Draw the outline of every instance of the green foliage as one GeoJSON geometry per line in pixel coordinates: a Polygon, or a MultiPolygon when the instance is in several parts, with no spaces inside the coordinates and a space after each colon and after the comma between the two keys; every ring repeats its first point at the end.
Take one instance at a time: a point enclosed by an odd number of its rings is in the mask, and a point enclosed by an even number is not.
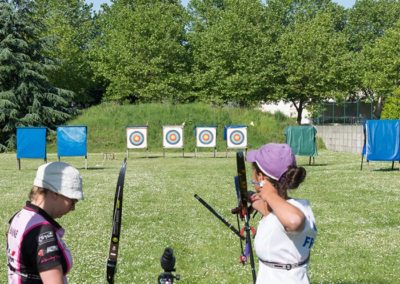
{"type": "Polygon", "coordinates": [[[94,39],[95,35],[94,19],[91,14],[90,6],[86,4],[84,0],[72,1],[46,0],[36,0],[36,10],[35,17],[43,22],[44,28],[41,33],[41,37],[50,39],[47,56],[54,59],[58,67],[47,74],[51,83],[62,88],[69,89],[75,93],[74,100],[75,103],[84,106],[99,102],[101,97],[96,93],[96,89],[101,87],[98,82],[94,81],[93,74],[90,64],[89,52],[91,47],[90,42],[94,39]]]}
{"type": "Polygon", "coordinates": [[[348,21],[346,25],[345,30],[349,37],[349,46],[352,51],[360,51],[365,47],[372,46],[378,38],[382,37],[387,29],[392,27],[400,17],[400,2],[397,0],[382,0],[378,1],[374,0],[358,0],[353,7],[349,10],[348,21]]]}
{"type": "MultiPolygon", "coordinates": [[[[128,160],[125,182],[121,233],[117,273],[114,283],[156,283],[158,275],[162,272],[160,257],[167,246],[173,247],[176,258],[176,269],[183,279],[175,283],[251,283],[250,264],[243,266],[239,263],[239,239],[192,196],[197,193],[232,224],[236,224],[236,217],[230,213],[237,204],[233,178],[236,173],[236,162],[232,155],[228,158],[210,158],[209,152],[198,158],[183,158],[177,156],[142,158],[144,153],[131,153],[128,160]]],[[[297,157],[298,164],[307,168],[307,178],[300,188],[291,193],[292,197],[309,199],[314,211],[318,233],[311,255],[310,264],[310,283],[334,283],[397,284],[400,278],[398,250],[400,245],[399,230],[399,165],[395,162],[395,171],[391,171],[391,162],[372,162],[360,172],[360,155],[324,151],[320,151],[314,165],[308,166],[308,157],[297,157]]],[[[106,283],[105,272],[112,225],[112,210],[118,171],[125,153],[116,153],[116,160],[104,160],[101,154],[89,153],[88,163],[89,169],[85,171],[82,157],[62,159],[80,168],[83,179],[85,199],[77,203],[75,210],[58,220],[66,230],[65,240],[73,255],[74,265],[68,276],[69,284],[96,283],[106,283]]],[[[6,282],[7,274],[5,233],[8,227],[8,219],[22,207],[33,182],[36,169],[43,161],[27,159],[22,160],[22,171],[16,170],[15,154],[1,154],[0,159],[0,194],[4,200],[0,212],[0,268],[0,279],[6,282]]],[[[250,222],[255,228],[261,217],[258,213],[250,222]]],[[[50,153],[48,161],[57,161],[56,155],[50,153]]],[[[250,165],[247,163],[248,178],[250,182],[250,165]]]]}
{"type": "Polygon", "coordinates": [[[264,33],[263,26],[265,20],[263,14],[263,7],[259,0],[228,0],[224,1],[191,1],[190,6],[193,23],[192,31],[189,35],[189,40],[193,53],[193,91],[200,100],[221,104],[228,102],[234,102],[242,106],[250,105],[256,101],[266,100],[272,91],[272,84],[273,72],[271,68],[272,58],[271,45],[268,35],[264,33]]]}
{"type": "MultiPolygon", "coordinates": [[[[286,126],[294,124],[293,120],[283,116],[278,120],[271,114],[255,110],[242,108],[214,107],[204,104],[189,104],[181,105],[159,104],[119,105],[111,103],[105,103],[88,109],[75,119],[67,124],[72,125],[88,125],[88,151],[101,152],[120,152],[126,150],[126,136],[125,127],[131,125],[148,125],[148,139],[149,151],[162,151],[162,125],[181,125],[185,122],[184,136],[185,151],[194,151],[195,145],[194,129],[196,125],[217,125],[217,151],[226,151],[226,143],[223,139],[224,126],[233,124],[248,125],[248,148],[255,148],[267,142],[284,142],[284,136],[283,131],[286,126]]],[[[54,144],[49,147],[49,152],[56,150],[54,144]]]]}
{"type": "Polygon", "coordinates": [[[308,106],[317,105],[330,98],[338,96],[347,90],[350,84],[351,64],[351,59],[348,52],[345,47],[346,39],[345,35],[341,32],[336,30],[337,24],[333,12],[336,10],[329,10],[323,7],[316,13],[314,17],[304,22],[293,23],[290,29],[284,32],[279,39],[279,51],[280,55],[279,62],[281,79],[278,86],[279,94],[278,98],[291,103],[295,106],[298,112],[297,120],[300,125],[302,110],[308,106]]]}
{"type": "Polygon", "coordinates": [[[374,45],[364,49],[365,57],[369,59],[366,63],[366,67],[364,75],[364,84],[370,86],[378,95],[383,96],[393,93],[394,90],[399,87],[400,81],[400,47],[398,43],[400,42],[400,21],[398,21],[396,25],[385,32],[385,35],[378,39],[374,45]]]}
{"type": "Polygon", "coordinates": [[[385,96],[393,92],[394,88],[398,86],[397,72],[395,68],[398,63],[398,41],[399,25],[397,22],[400,17],[400,2],[396,0],[385,0],[381,1],[365,0],[359,0],[349,12],[349,16],[345,31],[348,35],[349,39],[349,49],[355,52],[352,57],[355,58],[355,66],[353,76],[355,84],[354,91],[362,91],[362,95],[372,101],[377,102],[377,107],[375,110],[375,116],[379,118],[381,116],[382,104],[385,96]]]}
{"type": "Polygon", "coordinates": [[[383,109],[381,118],[384,119],[400,119],[400,88],[398,88],[394,91],[394,95],[388,96],[385,102],[383,109]]]}
{"type": "Polygon", "coordinates": [[[43,125],[53,129],[58,124],[63,122],[70,117],[71,110],[69,106],[69,100],[72,96],[72,92],[57,88],[50,84],[46,74],[53,66],[43,55],[45,44],[38,36],[40,32],[40,22],[35,21],[32,16],[34,9],[32,1],[11,1],[6,4],[3,0],[0,4],[0,132],[0,150],[13,149],[15,145],[15,129],[19,126],[34,126],[43,125]]]}
{"type": "Polygon", "coordinates": [[[112,6],[99,16],[98,23],[101,29],[101,33],[92,49],[93,63],[97,75],[105,78],[109,83],[105,96],[105,100],[110,100],[134,102],[160,102],[164,101],[181,102],[194,100],[186,93],[189,85],[188,65],[190,58],[187,50],[185,29],[188,17],[186,12],[178,0],[168,1],[163,0],[143,1],[120,1],[116,0],[112,6]]]}

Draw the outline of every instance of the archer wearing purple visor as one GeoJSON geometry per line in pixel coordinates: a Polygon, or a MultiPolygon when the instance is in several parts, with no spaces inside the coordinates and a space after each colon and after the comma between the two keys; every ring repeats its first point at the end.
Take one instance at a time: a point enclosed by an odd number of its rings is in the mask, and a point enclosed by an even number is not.
{"type": "Polygon", "coordinates": [[[263,215],[259,223],[254,243],[255,250],[259,260],[259,270],[256,284],[265,283],[306,284],[310,283],[308,272],[310,254],[317,232],[315,220],[309,201],[304,199],[296,199],[288,197],[288,190],[297,188],[304,180],[306,176],[306,170],[302,167],[297,167],[295,157],[289,145],[269,143],[256,150],[248,152],[246,160],[253,164],[253,184],[257,192],[250,197],[252,207],[263,215]]]}

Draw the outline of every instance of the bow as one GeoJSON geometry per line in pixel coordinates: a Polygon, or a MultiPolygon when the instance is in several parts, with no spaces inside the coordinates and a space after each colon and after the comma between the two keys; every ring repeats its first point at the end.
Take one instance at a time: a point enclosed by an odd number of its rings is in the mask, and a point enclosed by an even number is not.
{"type": "Polygon", "coordinates": [[[107,279],[108,283],[113,284],[114,282],[114,276],[116,272],[116,269],[118,253],[120,235],[122,212],[123,191],[126,169],[127,159],[125,158],[121,167],[120,170],[117,183],[115,196],[114,200],[113,215],[113,220],[111,238],[110,242],[109,255],[107,261],[107,279]]]}
{"type": "Polygon", "coordinates": [[[241,233],[230,223],[217,212],[204,200],[199,196],[196,194],[193,196],[205,207],[215,216],[222,222],[234,233],[241,239],[245,239],[241,233]]]}
{"type": "Polygon", "coordinates": [[[240,263],[245,264],[248,258],[250,258],[251,269],[254,284],[256,281],[256,276],[254,259],[251,241],[251,233],[255,234],[254,228],[250,227],[249,220],[250,222],[250,214],[251,204],[248,208],[248,196],[246,176],[246,172],[244,156],[243,152],[237,152],[237,171],[238,175],[235,178],[235,185],[238,202],[238,206],[231,210],[234,215],[236,213],[237,219],[238,230],[231,224],[212,208],[209,204],[196,194],[194,196],[197,200],[222,222],[233,232],[238,236],[240,240],[241,250],[240,263]],[[244,223],[244,227],[241,229],[240,222],[240,218],[244,223]],[[243,248],[243,240],[247,241],[246,242],[245,248],[243,248]]]}
{"type": "Polygon", "coordinates": [[[254,259],[251,240],[251,233],[255,234],[255,230],[250,225],[250,214],[251,204],[249,208],[248,201],[248,195],[246,175],[245,160],[243,151],[238,151],[236,155],[237,167],[237,176],[235,176],[235,183],[236,193],[238,200],[238,206],[230,211],[234,214],[236,214],[238,227],[240,230],[241,236],[245,235],[245,239],[246,243],[245,245],[245,249],[243,249],[242,237],[240,241],[241,251],[240,262],[244,265],[247,261],[248,257],[250,257],[250,261],[253,280],[254,284],[256,281],[256,276],[254,259]],[[244,223],[244,227],[240,228],[240,224],[239,217],[244,223]]]}

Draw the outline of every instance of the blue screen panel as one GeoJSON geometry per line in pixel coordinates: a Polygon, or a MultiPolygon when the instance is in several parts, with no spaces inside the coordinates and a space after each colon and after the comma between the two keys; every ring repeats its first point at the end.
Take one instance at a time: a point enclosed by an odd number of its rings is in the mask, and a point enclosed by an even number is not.
{"type": "Polygon", "coordinates": [[[64,156],[87,156],[87,126],[63,126],[57,128],[57,153],[59,157],[64,156]]]}
{"type": "Polygon", "coordinates": [[[366,159],[372,161],[400,161],[400,120],[367,120],[365,125],[366,135],[366,142],[365,149],[366,159]]]}
{"type": "Polygon", "coordinates": [[[37,158],[46,159],[46,128],[36,127],[17,127],[17,159],[26,158],[37,158]]]}

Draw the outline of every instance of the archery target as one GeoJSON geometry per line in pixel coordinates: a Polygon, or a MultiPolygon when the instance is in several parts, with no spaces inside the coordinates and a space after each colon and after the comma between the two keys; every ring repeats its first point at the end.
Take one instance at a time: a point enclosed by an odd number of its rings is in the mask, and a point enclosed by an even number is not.
{"type": "Polygon", "coordinates": [[[228,128],[227,131],[227,147],[230,148],[247,148],[247,127],[242,127],[238,128],[236,127],[234,128],[228,128]]]}
{"type": "Polygon", "coordinates": [[[183,148],[183,127],[181,126],[164,126],[163,129],[163,147],[168,148],[183,148]]]}
{"type": "Polygon", "coordinates": [[[216,147],[216,128],[214,127],[196,127],[196,146],[199,147],[216,147]]]}
{"type": "Polygon", "coordinates": [[[130,149],[138,149],[147,148],[147,127],[128,127],[126,131],[127,133],[127,148],[130,149]]]}

